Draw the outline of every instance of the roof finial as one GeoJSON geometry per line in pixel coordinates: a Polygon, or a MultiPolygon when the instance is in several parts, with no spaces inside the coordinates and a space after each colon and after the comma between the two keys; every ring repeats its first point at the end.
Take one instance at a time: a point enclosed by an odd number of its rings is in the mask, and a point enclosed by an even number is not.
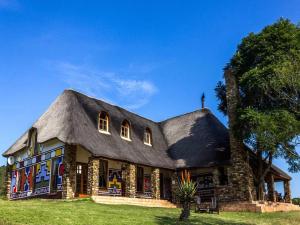
{"type": "Polygon", "coordinates": [[[206,108],[205,107],[205,96],[204,91],[201,98],[202,105],[202,109],[206,108]]]}

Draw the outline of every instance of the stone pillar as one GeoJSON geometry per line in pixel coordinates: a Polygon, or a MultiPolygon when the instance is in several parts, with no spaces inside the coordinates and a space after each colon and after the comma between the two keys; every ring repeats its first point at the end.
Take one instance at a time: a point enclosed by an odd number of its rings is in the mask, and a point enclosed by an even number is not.
{"type": "Polygon", "coordinates": [[[160,199],[160,170],[158,168],[154,168],[152,169],[151,178],[151,184],[152,194],[152,198],[156,199],[160,199]]]}
{"type": "Polygon", "coordinates": [[[12,198],[10,197],[11,193],[11,175],[12,171],[11,170],[11,166],[7,165],[6,170],[5,178],[6,186],[6,193],[7,199],[8,199],[12,198]]]}
{"type": "Polygon", "coordinates": [[[134,198],[136,195],[136,165],[132,164],[127,164],[126,167],[126,171],[125,186],[126,184],[125,191],[125,196],[128,197],[134,198]]]}
{"type": "Polygon", "coordinates": [[[178,180],[178,176],[177,172],[174,172],[171,178],[171,182],[172,182],[171,186],[172,194],[172,201],[173,203],[177,203],[177,200],[176,193],[178,189],[179,185],[178,180]]]}
{"type": "Polygon", "coordinates": [[[267,177],[266,182],[267,182],[268,196],[268,200],[274,202],[276,202],[276,198],[274,184],[274,178],[273,174],[271,174],[267,177]]]}
{"type": "Polygon", "coordinates": [[[285,182],[284,180],[284,191],[285,195],[284,193],[284,198],[286,203],[292,203],[291,194],[290,184],[290,180],[286,180],[285,182]]]}
{"type": "Polygon", "coordinates": [[[238,86],[236,78],[230,69],[227,69],[224,75],[226,83],[226,92],[227,106],[227,110],[229,121],[229,136],[230,140],[231,160],[232,164],[231,168],[231,172],[229,176],[232,188],[231,192],[233,201],[252,201],[253,199],[252,194],[254,189],[253,178],[251,175],[252,171],[249,164],[248,154],[244,148],[243,142],[238,138],[234,132],[234,128],[237,120],[237,113],[236,113],[239,102],[238,86]]]}
{"type": "Polygon", "coordinates": [[[100,163],[99,159],[94,158],[90,157],[92,158],[89,158],[88,167],[88,176],[87,193],[90,195],[98,195],[99,191],[99,169],[100,163]]]}
{"type": "Polygon", "coordinates": [[[75,197],[76,187],[76,152],[77,148],[76,145],[67,145],[66,143],[65,147],[64,156],[64,166],[65,170],[63,176],[63,185],[62,198],[65,199],[70,199],[75,197]]]}

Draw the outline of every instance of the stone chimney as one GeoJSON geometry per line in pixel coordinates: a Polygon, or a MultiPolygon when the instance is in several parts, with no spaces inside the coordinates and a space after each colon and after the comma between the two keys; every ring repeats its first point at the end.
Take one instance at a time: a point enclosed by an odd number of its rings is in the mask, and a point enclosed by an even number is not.
{"type": "Polygon", "coordinates": [[[201,98],[202,108],[201,107],[202,111],[205,107],[205,94],[203,93],[201,98]]]}
{"type": "Polygon", "coordinates": [[[254,188],[253,180],[252,171],[249,164],[248,153],[245,148],[243,142],[238,138],[236,136],[234,132],[234,128],[237,121],[237,109],[239,102],[239,98],[237,82],[236,77],[232,73],[231,69],[226,69],[224,74],[226,85],[227,110],[229,122],[229,135],[230,141],[231,159],[232,165],[230,170],[229,177],[231,183],[232,189],[232,200],[235,201],[248,201],[248,202],[253,200],[254,188]]]}

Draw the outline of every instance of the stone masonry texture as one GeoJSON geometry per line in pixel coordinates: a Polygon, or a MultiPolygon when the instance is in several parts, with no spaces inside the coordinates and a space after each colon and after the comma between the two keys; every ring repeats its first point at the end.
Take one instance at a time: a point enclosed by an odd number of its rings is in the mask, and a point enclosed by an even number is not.
{"type": "Polygon", "coordinates": [[[232,167],[230,170],[229,177],[231,193],[231,199],[234,201],[252,201],[253,199],[254,186],[253,183],[253,177],[250,176],[252,172],[249,165],[247,152],[244,148],[243,142],[236,137],[233,130],[236,123],[236,113],[239,99],[238,95],[238,91],[237,82],[235,77],[230,70],[226,70],[225,73],[226,88],[227,108],[229,120],[229,129],[230,143],[231,153],[232,167]]]}
{"type": "Polygon", "coordinates": [[[66,199],[70,199],[75,197],[76,187],[76,146],[74,145],[65,145],[64,163],[65,167],[65,171],[63,177],[63,187],[62,198],[66,199]]]}
{"type": "Polygon", "coordinates": [[[154,168],[152,169],[151,180],[152,196],[152,198],[156,199],[160,199],[160,170],[158,168],[154,168]]]}

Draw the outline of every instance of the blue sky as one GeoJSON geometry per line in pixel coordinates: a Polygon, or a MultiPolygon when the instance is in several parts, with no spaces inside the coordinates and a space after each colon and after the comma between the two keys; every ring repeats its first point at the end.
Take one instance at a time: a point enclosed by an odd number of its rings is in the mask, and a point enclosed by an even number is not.
{"type": "MultiPolygon", "coordinates": [[[[200,108],[200,98],[203,91],[206,95],[206,104],[226,125],[226,119],[217,110],[217,100],[214,93],[216,82],[222,79],[222,69],[234,52],[240,40],[250,32],[258,32],[265,26],[274,22],[281,17],[288,18],[295,23],[300,22],[300,5],[298,0],[246,1],[132,1],[42,1],[0,0],[0,125],[0,150],[4,151],[42,114],[56,97],[66,88],[72,88],[121,106],[156,121],[200,108]]],[[[300,173],[293,174],[292,189],[294,196],[300,196],[300,173]]],[[[285,163],[276,159],[276,164],[287,170],[285,163]]],[[[0,165],[5,163],[5,159],[0,157],[0,165]]]]}

